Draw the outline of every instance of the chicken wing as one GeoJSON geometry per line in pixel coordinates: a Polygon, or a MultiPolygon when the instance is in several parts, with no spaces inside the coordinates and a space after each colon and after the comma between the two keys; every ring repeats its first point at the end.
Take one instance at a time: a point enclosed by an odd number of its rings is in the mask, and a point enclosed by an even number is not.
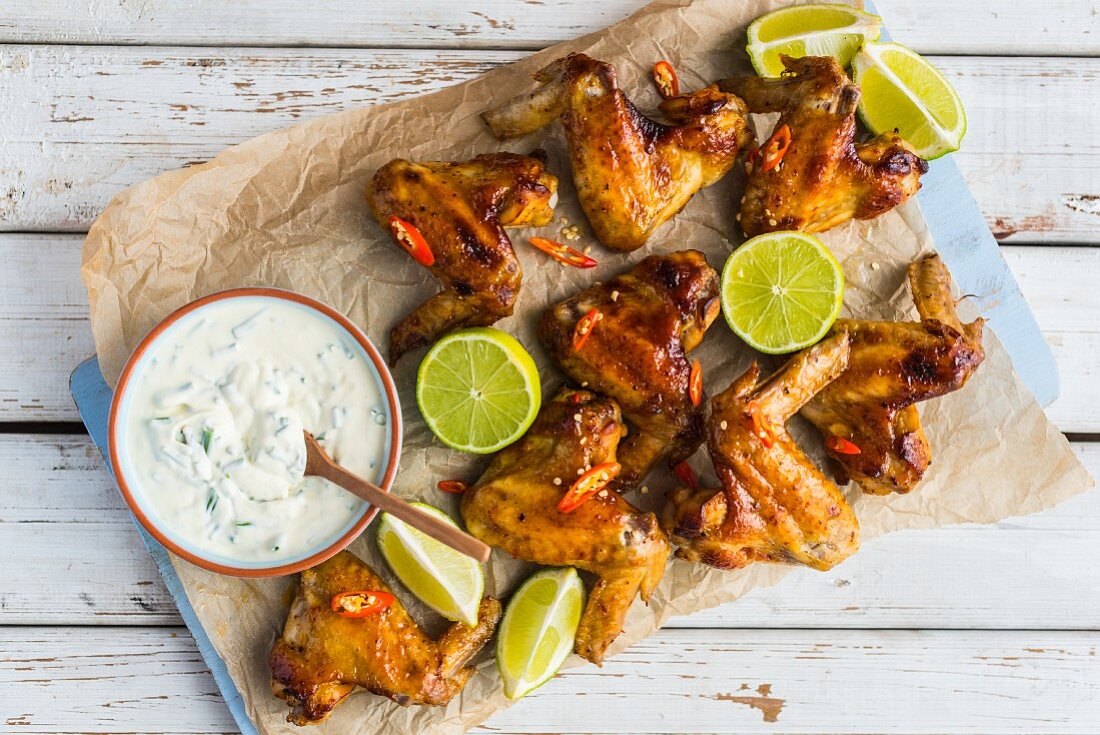
{"type": "Polygon", "coordinates": [[[519,558],[547,565],[572,566],[595,573],[599,578],[590,595],[577,632],[575,651],[587,660],[600,664],[609,645],[620,634],[627,611],[638,594],[646,601],[664,574],[670,546],[653,513],[642,513],[613,491],[601,492],[567,514],[557,510],[562,497],[583,470],[616,460],[616,448],[625,431],[617,403],[589,392],[565,390],[542,408],[536,420],[523,439],[498,453],[477,484],[462,496],[462,514],[470,534],[519,558]]]}
{"type": "Polygon", "coordinates": [[[700,342],[719,312],[718,275],[698,250],[687,250],[664,256],[648,256],[630,272],[576,294],[544,311],[539,327],[539,337],[553,359],[575,383],[616,399],[634,430],[619,449],[619,461],[623,469],[614,486],[622,492],[637,485],[663,457],[674,463],[689,457],[703,441],[704,404],[693,405],[688,392],[692,365],[688,355],[700,342]],[[578,321],[595,308],[602,316],[581,349],[574,349],[573,336],[578,321]]]}
{"type": "Polygon", "coordinates": [[[423,235],[435,261],[429,266],[444,288],[408,316],[391,331],[390,360],[394,363],[406,351],[431,343],[445,332],[461,327],[490,325],[511,314],[523,280],[521,268],[504,227],[542,226],[551,221],[556,200],[557,179],[546,171],[544,163],[536,158],[509,153],[483,154],[463,163],[439,162],[416,163],[397,158],[381,168],[370,181],[365,194],[373,215],[387,231],[392,216],[412,224],[423,235]]]}
{"type": "Polygon", "coordinates": [[[548,65],[534,76],[539,85],[533,92],[516,97],[482,116],[493,132],[500,140],[525,135],[561,119],[569,147],[579,201],[599,241],[613,250],[628,251],[640,248],[655,229],[679,212],[699,189],[713,184],[730,170],[740,149],[749,142],[745,106],[738,98],[711,87],[663,100],[660,109],[671,125],[660,124],[642,115],[620,90],[614,67],[581,54],[571,54],[548,65]]]}
{"type": "Polygon", "coordinates": [[[847,332],[852,343],[848,370],[826,387],[802,409],[802,414],[828,438],[836,437],[849,443],[826,442],[831,455],[843,470],[842,480],[853,479],[869,494],[909,493],[922,478],[931,461],[931,449],[922,427],[915,403],[944,395],[961,388],[985,358],[982,343],[983,319],[962,325],[956,312],[949,273],[938,255],[930,255],[909,266],[910,286],[921,322],[884,322],[838,319],[832,330],[847,332]]]}
{"type": "Polygon", "coordinates": [[[432,641],[412,619],[398,599],[385,611],[358,618],[344,617],[331,610],[332,597],[348,591],[390,591],[382,580],[363,562],[347,551],[303,573],[281,637],[276,642],[270,656],[272,693],[288,702],[292,709],[286,720],[298,725],[319,724],[358,685],[401,704],[444,705],[463,689],[475,669],[466,665],[492,635],[501,612],[500,603],[489,597],[482,599],[475,627],[455,622],[437,641],[432,641]]]}
{"type": "Polygon", "coordinates": [[[842,331],[795,356],[773,376],[759,383],[759,368],[755,364],[714,400],[708,424],[708,448],[723,489],[694,491],[684,488],[676,489],[662,513],[662,524],[678,547],[677,557],[724,569],[736,569],[758,561],[795,563],[821,570],[829,569],[858,550],[859,529],[857,520],[843,493],[804,454],[784,427],[786,422],[800,407],[846,368],[849,351],[847,337],[842,331]]]}
{"type": "Polygon", "coordinates": [[[920,178],[929,168],[896,133],[885,133],[865,143],[853,143],[856,130],[855,115],[861,92],[832,57],[783,57],[786,72],[779,78],[744,77],[719,81],[720,89],[741,96],[753,113],[781,112],[776,131],[786,125],[790,132],[790,144],[779,165],[766,171],[763,165],[750,165],[739,221],[746,236],[781,230],[824,231],[852,219],[871,219],[904,202],[920,188],[920,178]]]}

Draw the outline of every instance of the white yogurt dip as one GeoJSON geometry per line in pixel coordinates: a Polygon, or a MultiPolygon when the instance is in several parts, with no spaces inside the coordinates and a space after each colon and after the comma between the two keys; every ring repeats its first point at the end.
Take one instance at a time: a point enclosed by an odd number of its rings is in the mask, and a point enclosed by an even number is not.
{"type": "Polygon", "coordinates": [[[376,373],[361,346],[336,323],[305,307],[277,297],[249,296],[214,301],[180,318],[147,349],[127,388],[126,477],[162,526],[186,545],[235,561],[267,563],[300,558],[339,539],[362,513],[366,504],[324,479],[305,476],[304,428],[312,432],[335,460],[353,472],[378,483],[383,478],[389,445],[389,410],[376,373]]]}

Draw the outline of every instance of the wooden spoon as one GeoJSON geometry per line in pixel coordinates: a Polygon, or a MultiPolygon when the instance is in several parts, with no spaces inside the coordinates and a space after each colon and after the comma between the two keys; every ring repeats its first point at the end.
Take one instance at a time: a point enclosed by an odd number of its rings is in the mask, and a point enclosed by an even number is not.
{"type": "Polygon", "coordinates": [[[424,512],[338,465],[326,452],[309,431],[304,431],[306,451],[306,462],[305,475],[323,477],[374,506],[405,522],[434,539],[482,563],[489,559],[491,547],[472,536],[432,515],[424,512]]]}

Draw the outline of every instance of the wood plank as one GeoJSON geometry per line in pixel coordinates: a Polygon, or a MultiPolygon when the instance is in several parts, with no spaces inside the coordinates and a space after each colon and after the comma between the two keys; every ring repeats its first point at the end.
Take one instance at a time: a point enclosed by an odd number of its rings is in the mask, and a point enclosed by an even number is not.
{"type": "MultiPolygon", "coordinates": [[[[367,7],[353,0],[337,0],[318,5],[282,0],[211,0],[183,5],[169,0],[147,0],[141,3],[89,3],[78,0],[56,0],[47,4],[30,0],[9,0],[0,11],[0,41],[27,43],[164,44],[194,45],[482,48],[540,48],[602,28],[643,7],[648,0],[529,0],[519,3],[508,0],[480,0],[476,3],[408,3],[395,0],[376,0],[367,7]]],[[[1043,3],[1007,3],[996,0],[926,0],[916,3],[893,0],[876,0],[876,8],[885,17],[894,37],[923,53],[1002,55],[1095,55],[1099,29],[1096,0],[1053,0],[1043,3]]]]}
{"type": "MultiPolygon", "coordinates": [[[[732,604],[673,621],[674,627],[805,628],[968,628],[1100,629],[1100,561],[1092,551],[1100,528],[1100,493],[1092,492],[1045,513],[988,526],[965,526],[896,534],[868,543],[859,555],[829,573],[797,570],[775,589],[762,590],[732,604]],[[1013,569],[1013,585],[1004,585],[1004,569],[1013,569]]],[[[87,437],[0,435],[0,466],[6,467],[9,492],[0,495],[0,548],[7,550],[4,581],[0,588],[0,625],[52,625],[179,624],[179,619],[119,495],[87,437]]],[[[1100,476],[1100,442],[1074,445],[1093,475],[1100,476]]]]}
{"type": "MultiPolygon", "coordinates": [[[[7,264],[0,272],[0,301],[6,308],[0,315],[0,421],[72,421],[79,420],[67,390],[67,376],[77,363],[95,351],[87,322],[86,296],[79,280],[79,253],[82,236],[15,233],[0,233],[0,262],[7,264]]],[[[1052,347],[1062,375],[1062,396],[1047,413],[1064,432],[1100,432],[1100,369],[1094,356],[1100,353],[1100,329],[1092,316],[1100,312],[1100,291],[1093,285],[1100,282],[1100,248],[1047,246],[1037,247],[1003,247],[1004,251],[1052,347]]]]}
{"type": "MultiPolygon", "coordinates": [[[[391,101],[456,83],[523,55],[514,51],[443,51],[53,47],[0,47],[0,106],[20,112],[10,120],[0,158],[0,229],[23,231],[83,231],[118,190],[169,169],[208,159],[226,146],[276,128],[349,107],[391,101]]],[[[1100,59],[1027,59],[938,57],[934,59],[957,85],[969,112],[970,132],[958,160],[993,230],[1006,242],[1100,242],[1100,191],[1094,171],[1100,170],[1100,118],[1079,102],[1100,95],[1100,59]]]]}
{"type": "MultiPolygon", "coordinates": [[[[723,732],[774,733],[778,729],[810,733],[1089,733],[1100,719],[1100,632],[1078,632],[665,630],[608,661],[601,670],[590,665],[568,670],[527,699],[489,720],[479,733],[586,733],[682,733],[723,732]]],[[[6,724],[19,733],[224,733],[237,731],[186,631],[175,628],[115,628],[104,631],[31,627],[0,630],[0,685],[5,691],[6,724]]]]}

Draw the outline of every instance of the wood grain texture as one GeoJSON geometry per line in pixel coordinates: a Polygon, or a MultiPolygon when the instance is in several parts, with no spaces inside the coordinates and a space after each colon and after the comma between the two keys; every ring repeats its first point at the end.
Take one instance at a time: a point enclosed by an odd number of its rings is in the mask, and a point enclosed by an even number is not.
{"type": "MultiPolygon", "coordinates": [[[[829,573],[797,570],[775,589],[761,590],[735,603],[673,621],[673,627],[804,628],[972,628],[1100,629],[1100,561],[1092,551],[1100,531],[1100,493],[1088,493],[1044,514],[1006,520],[991,526],[952,527],[891,535],[867,544],[857,556],[829,573]],[[1004,584],[1006,570],[1011,570],[1013,585],[1004,584]]],[[[0,625],[59,625],[180,624],[175,608],[97,451],[86,437],[35,435],[0,435],[0,466],[5,467],[8,491],[0,494],[0,548],[5,549],[4,583],[0,588],[0,625]]],[[[1079,444],[1074,447],[1094,476],[1100,476],[1100,444],[1079,444]]]]}
{"type": "MultiPolygon", "coordinates": [[[[95,351],[87,319],[86,296],[79,278],[81,235],[0,233],[0,303],[5,306],[0,312],[0,421],[74,421],[79,420],[66,385],[72,368],[95,351]]],[[[1008,246],[1002,248],[1053,349],[1062,378],[1062,397],[1051,406],[1047,414],[1065,432],[1100,432],[1100,366],[1095,356],[1100,353],[1100,325],[1094,319],[1100,308],[1100,248],[1049,246],[1022,247],[1008,246]]]]}
{"type": "MultiPolygon", "coordinates": [[[[284,126],[348,108],[396,100],[454,84],[524,55],[514,51],[408,51],[380,50],[11,46],[0,48],[0,118],[7,126],[0,154],[0,229],[23,231],[83,231],[119,190],[169,169],[207,160],[226,146],[284,126]]],[[[956,84],[968,110],[969,134],[957,159],[994,233],[1005,242],[1100,242],[1100,191],[1095,173],[1100,167],[1100,120],[1083,101],[1100,96],[1100,59],[1029,59],[938,57],[933,59],[956,84]]]]}
{"type": "MultiPolygon", "coordinates": [[[[119,1],[53,0],[8,0],[0,9],[0,40],[8,42],[286,46],[499,48],[540,48],[602,28],[643,7],[649,0],[523,0],[481,0],[477,3],[447,2],[424,3],[377,0],[367,3],[339,0],[318,4],[284,0],[197,0],[185,4],[168,0],[119,1]]],[[[1099,25],[1096,0],[1051,0],[1041,3],[1006,2],[1002,0],[924,0],[918,3],[895,0],[875,0],[896,39],[926,54],[1095,55],[1099,25]]]]}
{"type": "MultiPolygon", "coordinates": [[[[489,720],[479,733],[545,733],[549,722],[556,733],[687,733],[735,732],[874,733],[1091,733],[1100,718],[1100,632],[664,630],[608,661],[601,670],[589,665],[566,671],[535,694],[489,720]]],[[[69,733],[229,733],[237,731],[185,628],[66,628],[0,628],[0,688],[6,693],[3,716],[9,732],[57,735],[69,733]]]]}

